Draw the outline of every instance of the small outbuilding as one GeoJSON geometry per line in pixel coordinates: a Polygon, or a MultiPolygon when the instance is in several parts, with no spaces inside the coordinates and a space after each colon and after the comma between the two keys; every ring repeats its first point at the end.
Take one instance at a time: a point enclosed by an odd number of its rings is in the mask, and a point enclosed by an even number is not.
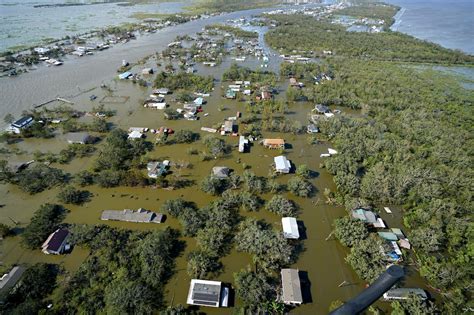
{"type": "Polygon", "coordinates": [[[303,300],[300,281],[299,272],[297,269],[281,269],[282,292],[281,299],[284,304],[295,305],[303,304],[303,300]]]}
{"type": "Polygon", "coordinates": [[[383,220],[377,216],[374,212],[361,208],[356,209],[352,210],[351,214],[354,219],[357,219],[362,221],[376,228],[385,228],[386,226],[383,220]]]}
{"type": "Polygon", "coordinates": [[[283,217],[282,220],[283,234],[285,238],[290,239],[299,239],[300,235],[299,234],[298,226],[296,218],[290,217],[283,217]]]}

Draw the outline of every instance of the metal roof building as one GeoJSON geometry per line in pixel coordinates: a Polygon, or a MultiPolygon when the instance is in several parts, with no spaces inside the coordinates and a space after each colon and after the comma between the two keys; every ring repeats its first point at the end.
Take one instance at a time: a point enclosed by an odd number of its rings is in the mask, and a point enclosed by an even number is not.
{"type": "Polygon", "coordinates": [[[106,220],[121,221],[141,223],[161,223],[163,216],[162,214],[158,214],[141,208],[135,211],[129,209],[119,210],[104,210],[101,216],[101,220],[106,220]]]}
{"type": "Polygon", "coordinates": [[[275,168],[276,172],[283,173],[289,173],[291,169],[291,164],[289,160],[284,156],[278,156],[274,158],[274,160],[275,168]]]}
{"type": "Polygon", "coordinates": [[[282,302],[286,304],[302,304],[303,302],[299,273],[297,269],[281,269],[282,293],[282,302]]]}
{"type": "Polygon", "coordinates": [[[299,237],[300,237],[296,218],[290,217],[283,217],[282,219],[283,233],[284,237],[290,239],[299,239],[299,237]]]}
{"type": "Polygon", "coordinates": [[[221,307],[219,306],[227,307],[228,303],[228,290],[222,286],[222,282],[218,281],[201,280],[197,279],[192,279],[191,282],[187,299],[187,304],[193,305],[197,305],[213,307],[221,307]]]}

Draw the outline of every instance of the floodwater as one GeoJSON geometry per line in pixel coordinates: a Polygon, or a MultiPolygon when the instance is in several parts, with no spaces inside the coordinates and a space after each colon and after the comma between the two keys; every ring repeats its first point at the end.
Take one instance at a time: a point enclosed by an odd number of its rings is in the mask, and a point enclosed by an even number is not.
{"type": "Polygon", "coordinates": [[[409,34],[418,38],[436,43],[448,48],[457,49],[469,54],[474,54],[474,20],[473,16],[474,8],[474,1],[470,0],[453,0],[449,1],[441,0],[389,0],[386,2],[400,6],[402,8],[395,17],[396,21],[391,30],[398,31],[409,34]]]}
{"type": "MultiPolygon", "coordinates": [[[[245,116],[245,103],[237,100],[225,100],[221,96],[225,90],[220,80],[223,71],[231,62],[228,57],[221,66],[212,68],[196,67],[200,74],[213,75],[217,80],[214,91],[204,106],[204,112],[210,115],[197,121],[164,121],[162,111],[144,108],[141,103],[150,93],[151,88],[143,88],[126,81],[115,80],[115,71],[123,58],[134,62],[164,47],[177,35],[192,34],[201,29],[204,25],[242,16],[241,12],[201,21],[196,21],[141,38],[126,45],[119,45],[108,52],[100,53],[92,58],[71,59],[62,67],[51,69],[42,68],[37,71],[13,79],[0,80],[1,91],[6,93],[5,98],[14,103],[12,108],[19,110],[28,108],[33,104],[61,95],[74,102],[74,107],[80,110],[89,110],[106,96],[126,96],[126,102],[104,104],[118,112],[110,121],[120,128],[139,127],[158,128],[163,125],[177,130],[184,129],[199,131],[202,126],[211,127],[222,122],[224,118],[235,115],[238,110],[245,116]],[[114,90],[110,94],[97,86],[104,82],[114,90]],[[90,94],[98,95],[97,101],[89,101],[90,94]],[[224,110],[218,111],[219,104],[224,104],[224,110]]],[[[344,208],[326,205],[322,193],[325,188],[336,190],[332,177],[321,165],[320,153],[326,152],[330,144],[307,145],[307,135],[264,133],[264,137],[283,137],[291,146],[285,153],[295,166],[305,164],[318,175],[311,179],[318,191],[314,197],[307,199],[286,195],[300,206],[298,218],[304,226],[303,241],[305,250],[293,266],[309,276],[305,286],[309,291],[310,301],[291,312],[295,314],[325,314],[333,300],[347,300],[362,290],[366,284],[356,276],[344,259],[348,251],[333,238],[326,240],[330,233],[333,220],[346,214],[344,208]],[[344,281],[350,285],[338,287],[344,281]]],[[[172,191],[159,189],[122,187],[106,189],[93,186],[86,188],[94,195],[91,201],[83,206],[68,206],[69,212],[65,221],[69,223],[101,224],[100,214],[103,209],[145,208],[157,212],[164,201],[181,197],[203,207],[215,198],[202,193],[196,186],[172,191]]],[[[268,150],[257,144],[252,145],[249,153],[240,154],[234,150],[231,156],[224,159],[201,162],[198,156],[186,153],[189,146],[202,150],[201,142],[188,145],[158,146],[148,155],[153,158],[189,162],[195,167],[182,172],[181,176],[197,183],[209,174],[213,166],[228,166],[238,174],[242,174],[244,164],[251,166],[252,171],[261,176],[267,176],[274,158],[280,152],[268,150]]],[[[0,203],[4,205],[0,212],[0,222],[12,225],[12,220],[20,222],[19,228],[25,227],[40,204],[57,202],[58,188],[31,196],[10,185],[0,185],[0,203]]],[[[75,248],[70,255],[55,257],[23,249],[19,243],[19,237],[5,239],[1,247],[2,262],[6,264],[17,263],[51,262],[63,264],[67,271],[74,272],[89,253],[85,249],[75,248]]],[[[184,254],[177,259],[177,272],[167,285],[166,298],[169,304],[185,304],[190,280],[186,272],[187,254],[196,248],[195,240],[185,237],[186,245],[184,254]]],[[[35,150],[57,153],[67,145],[62,136],[48,140],[28,139],[8,147],[20,150],[23,154],[2,154],[0,158],[16,161],[28,161],[35,150]]],[[[234,251],[221,259],[225,269],[215,279],[233,284],[233,274],[252,263],[250,255],[234,251]]],[[[137,230],[162,229],[169,227],[180,229],[180,223],[170,216],[165,223],[159,225],[116,222],[106,222],[111,226],[137,230]]],[[[287,116],[306,125],[308,113],[314,105],[307,103],[297,103],[290,106],[287,116]]],[[[69,165],[52,165],[73,174],[92,165],[94,157],[73,160],[69,165]]],[[[262,209],[258,212],[250,213],[241,212],[241,216],[253,216],[271,223],[277,231],[281,229],[280,217],[262,209]]],[[[401,226],[401,211],[394,205],[394,217],[381,216],[393,227],[401,226]]],[[[227,309],[200,308],[208,314],[228,314],[233,311],[227,309]]],[[[407,280],[407,284],[424,287],[415,273],[407,280]]],[[[278,71],[279,59],[271,54],[269,69],[278,71]]],[[[143,65],[135,67],[132,72],[146,66],[157,66],[153,56],[143,65]]],[[[258,67],[260,61],[250,58],[241,65],[258,67]]],[[[227,137],[226,142],[237,146],[238,137],[227,137]]],[[[278,177],[279,182],[286,183],[293,174],[278,177]]],[[[343,115],[360,115],[361,113],[343,109],[343,115]]],[[[387,308],[388,303],[379,302],[381,307],[387,308]]],[[[247,16],[260,10],[246,11],[247,16]]],[[[288,82],[281,82],[281,87],[286,87],[288,82]]],[[[264,199],[268,200],[271,196],[265,194],[264,199]]],[[[171,103],[171,108],[177,108],[176,104],[171,103]]],[[[149,140],[153,141],[153,136],[149,134],[149,140]]]]}
{"type": "MultiPolygon", "coordinates": [[[[168,43],[172,41],[179,35],[192,35],[199,31],[208,24],[224,22],[228,19],[244,17],[248,18],[252,15],[262,13],[265,9],[259,9],[232,13],[218,16],[203,20],[196,20],[170,28],[161,29],[155,33],[142,36],[125,44],[118,44],[105,51],[97,52],[92,56],[78,57],[68,55],[63,66],[57,67],[48,67],[40,66],[37,70],[14,77],[0,78],[0,93],[1,97],[0,112],[0,117],[4,117],[8,112],[17,116],[24,110],[31,109],[34,104],[39,104],[60,96],[69,98],[82,92],[98,86],[103,82],[107,81],[116,74],[116,70],[121,64],[123,59],[133,63],[151,54],[161,51],[166,48],[168,43]]],[[[0,126],[4,125],[3,121],[0,121],[0,126]]]]}
{"type": "Polygon", "coordinates": [[[76,3],[89,3],[89,5],[54,7],[45,7],[35,8],[34,5],[64,4],[65,0],[0,0],[0,52],[24,45],[29,46],[36,44],[41,44],[41,40],[62,38],[68,36],[80,34],[112,25],[117,25],[128,22],[136,23],[141,21],[130,17],[134,14],[143,12],[169,14],[182,12],[184,6],[189,5],[189,1],[142,4],[127,6],[117,3],[106,3],[109,1],[96,1],[99,2],[90,6],[91,1],[81,1],[76,3]]]}

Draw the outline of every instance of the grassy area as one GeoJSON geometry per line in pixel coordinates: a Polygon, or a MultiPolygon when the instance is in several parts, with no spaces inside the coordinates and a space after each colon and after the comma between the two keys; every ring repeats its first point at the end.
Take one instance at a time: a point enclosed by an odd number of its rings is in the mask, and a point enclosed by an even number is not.
{"type": "Polygon", "coordinates": [[[334,55],[359,58],[369,60],[379,60],[413,62],[421,62],[445,64],[474,64],[474,58],[459,51],[451,50],[436,44],[420,40],[408,35],[397,32],[369,33],[347,32],[345,27],[333,24],[328,21],[319,21],[304,15],[273,15],[269,17],[279,22],[280,26],[267,33],[265,39],[269,45],[285,53],[290,53],[294,50],[320,53],[325,50],[331,51],[334,55]]]}
{"type": "Polygon", "coordinates": [[[228,12],[251,9],[268,7],[283,3],[283,1],[279,0],[199,0],[198,2],[188,7],[188,11],[189,10],[194,13],[205,13],[224,12],[228,12]]]}
{"type": "Polygon", "coordinates": [[[387,28],[394,23],[393,15],[394,16],[400,8],[395,6],[383,4],[374,4],[372,5],[368,4],[363,5],[349,7],[339,10],[335,11],[334,14],[351,16],[355,17],[360,18],[381,19],[385,21],[384,26],[387,28]]]}

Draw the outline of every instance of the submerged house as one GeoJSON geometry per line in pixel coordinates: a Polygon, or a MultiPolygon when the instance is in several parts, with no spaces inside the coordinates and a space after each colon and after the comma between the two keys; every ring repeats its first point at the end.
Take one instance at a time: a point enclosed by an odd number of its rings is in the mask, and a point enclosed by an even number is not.
{"type": "Polygon", "coordinates": [[[70,144],[87,144],[90,140],[90,136],[88,133],[84,132],[71,132],[66,135],[67,142],[70,144]]]}
{"type": "Polygon", "coordinates": [[[187,304],[192,305],[196,305],[214,307],[228,307],[229,292],[229,288],[223,286],[222,282],[218,281],[202,280],[196,279],[192,279],[189,290],[187,300],[187,304]]]}
{"type": "Polygon", "coordinates": [[[14,266],[8,273],[3,275],[0,279],[0,296],[5,296],[9,291],[20,279],[26,269],[24,267],[18,266],[14,266]]]}
{"type": "Polygon", "coordinates": [[[263,140],[263,144],[266,148],[275,149],[284,148],[285,146],[285,141],[282,139],[265,139],[263,140]]]}
{"type": "Polygon", "coordinates": [[[49,236],[43,244],[42,247],[42,252],[46,254],[52,254],[59,255],[63,253],[67,248],[67,242],[70,232],[66,229],[59,229],[57,230],[51,234],[49,236]]]}
{"type": "Polygon", "coordinates": [[[161,223],[163,218],[163,214],[158,214],[154,212],[146,210],[140,207],[137,211],[129,210],[131,209],[117,210],[104,210],[101,216],[101,220],[122,221],[128,222],[143,223],[161,223]]]}
{"type": "Polygon", "coordinates": [[[299,234],[298,226],[296,218],[290,217],[283,217],[282,220],[283,234],[285,238],[290,239],[299,239],[300,235],[299,234]]]}
{"type": "Polygon", "coordinates": [[[151,178],[157,178],[160,176],[166,175],[170,162],[166,160],[162,162],[153,161],[155,162],[149,162],[147,165],[148,177],[151,178]]]}
{"type": "Polygon", "coordinates": [[[233,120],[227,120],[223,122],[225,123],[221,126],[221,134],[223,135],[228,134],[232,134],[235,132],[236,126],[233,120]]]}
{"type": "Polygon", "coordinates": [[[383,294],[383,298],[386,300],[406,300],[411,296],[415,295],[419,297],[423,300],[426,300],[428,297],[426,293],[423,289],[419,288],[395,288],[389,290],[383,294]]]}
{"type": "Polygon", "coordinates": [[[283,155],[281,156],[274,157],[275,172],[282,173],[286,174],[290,172],[291,168],[291,164],[289,160],[284,156],[283,155]]]}
{"type": "Polygon", "coordinates": [[[319,104],[318,103],[315,107],[315,110],[320,114],[330,113],[330,109],[326,106],[319,104]]]}
{"type": "Polygon", "coordinates": [[[295,305],[303,304],[303,300],[300,281],[299,272],[297,269],[281,269],[282,292],[281,299],[284,304],[295,305]]]}
{"type": "Polygon", "coordinates": [[[239,139],[239,144],[238,151],[241,153],[245,152],[247,147],[248,147],[249,141],[248,139],[245,139],[245,136],[240,136],[239,139]]]}
{"type": "Polygon", "coordinates": [[[360,208],[352,210],[351,214],[354,219],[357,219],[372,226],[376,228],[385,228],[386,226],[383,220],[377,216],[378,215],[373,212],[362,208],[360,208]]]}
{"type": "Polygon", "coordinates": [[[226,167],[218,166],[212,168],[212,177],[220,179],[224,179],[228,178],[230,173],[230,169],[226,167]]]}
{"type": "Polygon", "coordinates": [[[34,121],[32,116],[25,116],[10,124],[6,129],[7,132],[11,133],[20,134],[22,130],[26,129],[27,128],[32,125],[34,121]]]}
{"type": "Polygon", "coordinates": [[[235,99],[236,97],[236,92],[234,90],[230,89],[229,88],[226,92],[225,98],[226,97],[228,99],[235,99]]]}

